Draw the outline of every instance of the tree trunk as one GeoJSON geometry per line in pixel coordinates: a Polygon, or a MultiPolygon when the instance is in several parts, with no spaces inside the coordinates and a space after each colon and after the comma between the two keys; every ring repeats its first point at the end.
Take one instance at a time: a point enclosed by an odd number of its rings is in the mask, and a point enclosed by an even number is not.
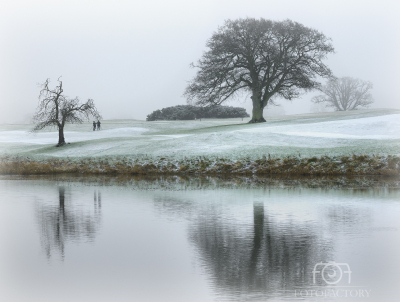
{"type": "Polygon", "coordinates": [[[253,243],[252,258],[251,256],[252,262],[256,263],[262,243],[263,239],[264,221],[264,204],[262,203],[253,203],[253,216],[254,226],[253,243]]]}
{"type": "Polygon", "coordinates": [[[257,265],[258,267],[260,253],[262,249],[264,230],[264,203],[257,203],[253,202],[253,214],[254,224],[253,243],[249,266],[250,276],[250,280],[249,278],[251,284],[255,284],[257,279],[257,265]]]}
{"type": "Polygon", "coordinates": [[[65,140],[63,131],[63,127],[59,127],[59,140],[57,146],[57,147],[61,146],[65,144],[65,140]]]}
{"type": "Polygon", "coordinates": [[[63,187],[59,187],[59,210],[57,222],[57,226],[56,235],[57,245],[59,246],[61,253],[63,260],[64,258],[64,230],[63,228],[66,221],[65,204],[65,188],[63,187]]]}
{"type": "Polygon", "coordinates": [[[249,122],[250,123],[257,123],[266,122],[266,121],[263,117],[263,110],[264,108],[261,103],[260,93],[253,93],[252,100],[253,103],[252,118],[249,122]]]}

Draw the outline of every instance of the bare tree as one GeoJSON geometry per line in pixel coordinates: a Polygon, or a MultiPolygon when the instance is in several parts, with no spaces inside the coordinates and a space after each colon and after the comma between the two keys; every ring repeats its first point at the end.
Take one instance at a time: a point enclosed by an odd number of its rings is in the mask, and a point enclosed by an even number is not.
{"type": "Polygon", "coordinates": [[[305,91],[320,87],[320,83],[316,81],[317,77],[331,77],[331,71],[322,61],[330,53],[334,52],[330,39],[316,30],[308,28],[296,22],[289,20],[278,22],[262,19],[245,18],[247,19],[229,20],[213,34],[206,44],[209,50],[204,53],[197,65],[191,64],[199,69],[197,74],[187,87],[184,94],[188,98],[188,102],[200,105],[220,104],[242,92],[250,93],[253,105],[252,118],[250,123],[265,122],[263,111],[268,104],[273,104],[273,97],[278,96],[291,100],[305,91]]]}
{"type": "Polygon", "coordinates": [[[59,84],[53,89],[49,88],[50,79],[47,79],[41,86],[41,90],[39,96],[39,104],[36,112],[32,120],[35,125],[32,131],[36,132],[47,127],[57,127],[59,132],[59,138],[57,146],[61,146],[65,144],[64,129],[66,123],[81,123],[85,120],[89,120],[90,116],[100,120],[101,116],[97,110],[92,99],[88,99],[86,103],[81,104],[78,97],[71,99],[63,95],[63,89],[62,82],[59,77],[58,82],[59,84]]]}
{"type": "Polygon", "coordinates": [[[314,97],[312,100],[315,104],[322,103],[326,104],[326,107],[333,107],[337,111],[357,110],[361,107],[369,107],[369,105],[373,103],[373,99],[370,90],[373,86],[371,82],[369,82],[349,77],[342,77],[344,78],[330,79],[327,84],[321,87],[319,90],[325,94],[314,97]]]}

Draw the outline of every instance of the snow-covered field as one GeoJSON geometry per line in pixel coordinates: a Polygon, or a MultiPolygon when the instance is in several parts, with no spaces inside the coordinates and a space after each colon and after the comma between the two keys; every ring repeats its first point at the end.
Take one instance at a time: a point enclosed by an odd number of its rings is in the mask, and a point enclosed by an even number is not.
{"type": "Polygon", "coordinates": [[[98,157],[117,156],[142,157],[190,157],[197,156],[235,158],[258,158],[264,155],[278,156],[295,155],[308,156],[366,154],[400,155],[400,111],[384,109],[380,110],[363,110],[351,112],[338,112],[285,116],[268,117],[268,123],[256,124],[247,124],[248,119],[229,119],[193,121],[166,121],[150,122],[131,120],[115,120],[103,121],[102,130],[93,132],[90,123],[78,125],[68,125],[64,134],[69,145],[59,148],[54,147],[57,142],[58,133],[53,130],[34,134],[29,133],[30,125],[0,125],[0,156],[9,155],[16,155],[38,157],[98,157]]]}

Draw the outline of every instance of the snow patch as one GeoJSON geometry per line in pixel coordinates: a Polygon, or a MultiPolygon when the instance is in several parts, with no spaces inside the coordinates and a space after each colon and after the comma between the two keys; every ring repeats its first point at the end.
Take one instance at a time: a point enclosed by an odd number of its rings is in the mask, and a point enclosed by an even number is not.
{"type": "Polygon", "coordinates": [[[53,145],[57,143],[58,135],[56,131],[31,134],[23,129],[29,130],[28,125],[17,129],[12,126],[3,126],[0,132],[0,154],[14,154],[56,156],[54,157],[119,156],[189,157],[202,156],[215,156],[227,158],[258,157],[268,154],[279,156],[298,154],[302,156],[337,155],[357,153],[376,154],[399,154],[400,147],[400,114],[388,111],[382,115],[374,116],[362,113],[346,116],[335,113],[311,116],[285,116],[266,123],[258,124],[246,124],[246,121],[234,120],[171,121],[155,122],[133,121],[104,121],[102,131],[91,131],[91,124],[70,125],[65,133],[66,142],[82,142],[61,148],[43,148],[42,145],[53,145]]]}
{"type": "MultiPolygon", "coordinates": [[[[141,135],[144,132],[148,131],[148,129],[136,127],[129,127],[125,128],[119,128],[106,130],[94,131],[81,132],[73,131],[65,131],[64,135],[67,142],[78,142],[102,139],[124,137],[132,137],[141,135]]],[[[57,142],[58,136],[58,132],[46,132],[30,133],[26,131],[0,131],[0,143],[17,143],[40,144],[53,144],[57,142]]]]}
{"type": "Polygon", "coordinates": [[[263,127],[258,127],[249,129],[237,130],[241,132],[256,133],[273,133],[297,136],[325,138],[350,139],[373,139],[377,140],[390,139],[400,139],[400,114],[394,114],[390,115],[344,120],[321,122],[312,122],[303,124],[275,126],[262,124],[263,127]]]}

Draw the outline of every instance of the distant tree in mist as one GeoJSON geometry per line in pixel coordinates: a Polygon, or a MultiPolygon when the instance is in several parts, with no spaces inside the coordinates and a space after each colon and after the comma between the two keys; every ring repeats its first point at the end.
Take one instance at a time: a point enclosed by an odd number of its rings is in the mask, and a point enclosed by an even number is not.
{"type": "Polygon", "coordinates": [[[57,147],[65,144],[64,129],[66,123],[81,123],[85,120],[89,120],[90,116],[100,120],[101,116],[97,110],[92,99],[88,99],[86,103],[81,104],[78,97],[71,99],[63,95],[63,89],[62,82],[59,77],[58,82],[59,84],[53,89],[49,88],[50,79],[47,79],[41,86],[42,88],[39,95],[39,104],[35,114],[32,119],[35,126],[32,130],[33,133],[48,127],[57,127],[59,132],[59,138],[57,147]]]}
{"type": "Polygon", "coordinates": [[[324,94],[315,97],[311,100],[316,104],[324,104],[328,107],[332,107],[336,111],[343,111],[356,110],[362,107],[366,108],[373,103],[373,98],[370,92],[373,86],[371,82],[369,82],[349,77],[342,77],[344,78],[330,79],[327,84],[321,87],[320,90],[324,94]]]}
{"type": "Polygon", "coordinates": [[[321,113],[328,112],[331,110],[323,103],[312,103],[311,107],[310,108],[310,112],[315,113],[321,113]]]}
{"type": "Polygon", "coordinates": [[[247,19],[227,20],[224,25],[217,30],[207,42],[208,49],[194,67],[198,68],[197,74],[187,87],[184,94],[191,103],[197,105],[218,105],[241,93],[251,94],[251,98],[253,106],[251,123],[265,122],[263,111],[266,106],[273,103],[274,97],[278,96],[290,100],[297,97],[302,93],[320,87],[319,77],[330,78],[331,70],[322,62],[328,54],[335,51],[329,39],[321,32],[290,20],[280,21],[274,21],[263,19],[245,18],[247,19]]]}

